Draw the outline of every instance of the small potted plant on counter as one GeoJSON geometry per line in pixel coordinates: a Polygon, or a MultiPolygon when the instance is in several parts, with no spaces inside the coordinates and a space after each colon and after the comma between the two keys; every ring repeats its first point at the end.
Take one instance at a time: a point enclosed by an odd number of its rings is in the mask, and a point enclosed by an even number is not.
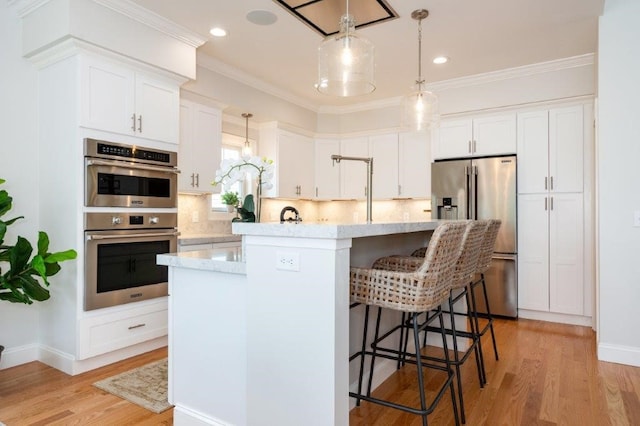
{"type": "MultiPolygon", "coordinates": [[[[36,252],[32,257],[33,249],[32,244],[25,238],[18,236],[15,245],[10,245],[5,240],[7,228],[16,221],[24,217],[19,216],[6,221],[1,218],[12,208],[12,197],[4,190],[0,190],[0,300],[15,303],[31,304],[35,301],[43,301],[50,298],[48,277],[56,274],[61,268],[58,262],[75,259],[77,254],[74,250],[51,253],[49,251],[49,238],[46,232],[39,231],[36,252]]],[[[4,347],[0,345],[0,357],[4,347]]],[[[4,183],[4,179],[0,179],[0,184],[4,183]]]]}
{"type": "Polygon", "coordinates": [[[238,193],[236,192],[230,191],[226,191],[228,192],[223,193],[221,197],[221,200],[223,204],[227,205],[227,209],[230,213],[234,212],[234,211],[237,206],[239,202],[238,193]]]}

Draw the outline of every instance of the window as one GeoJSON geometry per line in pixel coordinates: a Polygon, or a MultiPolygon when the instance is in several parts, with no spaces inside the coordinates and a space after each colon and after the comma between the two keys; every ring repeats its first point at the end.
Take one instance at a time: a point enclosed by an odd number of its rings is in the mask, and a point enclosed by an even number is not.
{"type": "MultiPolygon", "coordinates": [[[[234,135],[223,133],[222,136],[221,161],[228,159],[237,159],[241,157],[242,149],[244,143],[244,139],[234,135]]],[[[212,194],[211,199],[211,205],[213,210],[218,211],[227,211],[227,206],[221,202],[221,194],[226,191],[221,187],[220,190],[221,192],[217,194],[212,194]]],[[[240,181],[234,184],[230,190],[238,193],[238,197],[242,203],[244,195],[249,192],[246,187],[246,182],[240,181]]]]}

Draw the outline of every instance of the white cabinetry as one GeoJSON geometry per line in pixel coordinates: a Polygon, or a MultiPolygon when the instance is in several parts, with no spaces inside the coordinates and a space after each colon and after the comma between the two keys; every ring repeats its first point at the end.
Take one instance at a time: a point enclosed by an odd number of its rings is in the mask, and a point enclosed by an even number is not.
{"type": "Polygon", "coordinates": [[[583,192],[584,135],[583,126],[583,105],[575,106],[518,114],[518,193],[536,193],[548,191],[561,192],[583,192]]]}
{"type": "Polygon", "coordinates": [[[215,171],[219,168],[221,153],[221,113],[219,109],[210,107],[186,100],[182,100],[180,104],[180,134],[179,157],[178,155],[180,173],[178,181],[178,190],[182,192],[196,192],[207,193],[220,191],[210,184],[215,179],[215,171]]]}
{"type": "Polygon", "coordinates": [[[280,129],[279,130],[275,124],[271,123],[261,127],[259,145],[261,155],[275,161],[275,168],[274,185],[272,189],[263,192],[263,196],[286,198],[312,198],[314,194],[314,145],[313,140],[309,137],[280,129]]]}
{"type": "Polygon", "coordinates": [[[397,197],[399,192],[399,177],[398,172],[399,168],[398,133],[372,136],[369,137],[369,156],[374,159],[373,165],[372,186],[373,191],[372,195],[374,199],[385,199],[397,197]]]}
{"type": "MultiPolygon", "coordinates": [[[[346,199],[365,199],[367,188],[367,164],[363,161],[341,161],[340,165],[341,183],[341,198],[346,199]]],[[[352,157],[369,158],[369,145],[368,137],[356,137],[354,138],[348,138],[340,140],[340,154],[343,156],[352,157]]]]}
{"type": "Polygon", "coordinates": [[[408,132],[399,134],[398,177],[399,184],[397,197],[402,198],[430,198],[431,194],[431,151],[430,140],[427,132],[408,132]]]}
{"type": "Polygon", "coordinates": [[[84,57],[82,63],[82,90],[81,125],[85,127],[172,143],[178,143],[179,91],[179,84],[175,81],[105,60],[93,57],[84,57]]]}
{"type": "Polygon", "coordinates": [[[439,127],[435,132],[435,141],[433,151],[434,159],[454,158],[491,155],[512,154],[516,152],[516,113],[511,114],[497,115],[460,119],[442,120],[439,127]]]}
{"type": "Polygon", "coordinates": [[[574,315],[587,315],[585,308],[585,288],[591,288],[585,282],[585,225],[585,213],[583,189],[583,170],[585,138],[583,113],[584,105],[579,105],[518,114],[518,280],[519,284],[518,299],[519,309],[574,315]]]}
{"type": "Polygon", "coordinates": [[[340,167],[331,160],[332,155],[340,154],[340,141],[335,139],[316,139],[315,144],[315,197],[320,200],[335,199],[340,199],[340,167]]]}

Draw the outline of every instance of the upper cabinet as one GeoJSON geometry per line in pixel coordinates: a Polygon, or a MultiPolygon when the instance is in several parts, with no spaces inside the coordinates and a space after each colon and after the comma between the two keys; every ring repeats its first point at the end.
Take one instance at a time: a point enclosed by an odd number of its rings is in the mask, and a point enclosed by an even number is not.
{"type": "Polygon", "coordinates": [[[210,184],[215,178],[215,172],[219,168],[221,156],[221,113],[219,109],[182,99],[180,103],[180,141],[178,158],[180,173],[178,183],[178,189],[182,192],[203,193],[220,192],[219,187],[214,187],[210,184]]]}
{"type": "Polygon", "coordinates": [[[510,113],[501,115],[481,116],[473,118],[442,120],[439,127],[434,133],[433,155],[434,159],[456,158],[493,155],[512,154],[516,152],[516,113],[510,113]]]}
{"type": "Polygon", "coordinates": [[[569,192],[583,192],[584,133],[583,105],[576,105],[518,114],[518,193],[569,192]]]}
{"type": "Polygon", "coordinates": [[[315,198],[321,200],[340,199],[340,168],[338,164],[335,164],[331,158],[332,155],[340,154],[340,141],[335,139],[316,139],[315,144],[315,198]]]}
{"type": "Polygon", "coordinates": [[[314,146],[312,138],[278,128],[273,122],[261,127],[259,143],[260,155],[268,158],[274,161],[275,167],[274,185],[272,189],[264,191],[263,195],[267,197],[292,198],[292,199],[301,198],[309,199],[315,196],[314,177],[314,146]]]}
{"type": "Polygon", "coordinates": [[[150,73],[138,71],[116,63],[92,57],[87,57],[83,59],[82,72],[82,101],[81,125],[85,127],[172,143],[178,143],[179,125],[179,83],[150,73]]]}
{"type": "Polygon", "coordinates": [[[402,198],[431,198],[431,147],[429,135],[426,131],[421,132],[405,132],[399,134],[398,165],[398,193],[395,197],[402,198]]]}

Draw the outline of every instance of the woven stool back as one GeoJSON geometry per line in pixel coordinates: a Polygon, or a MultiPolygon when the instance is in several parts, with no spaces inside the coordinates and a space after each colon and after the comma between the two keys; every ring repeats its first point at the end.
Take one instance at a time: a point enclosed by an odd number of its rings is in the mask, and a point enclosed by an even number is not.
{"type": "Polygon", "coordinates": [[[490,219],[487,228],[481,247],[476,269],[475,273],[484,273],[488,269],[491,264],[492,258],[497,237],[501,224],[501,220],[497,219],[490,219]]]}
{"type": "Polygon", "coordinates": [[[482,244],[489,225],[489,220],[483,220],[477,221],[468,221],[463,237],[461,245],[461,252],[454,269],[453,276],[452,288],[463,288],[472,281],[473,275],[477,269],[478,265],[478,260],[481,253],[482,244]]]}
{"type": "Polygon", "coordinates": [[[439,225],[433,233],[426,255],[422,264],[419,268],[410,272],[401,272],[379,269],[351,268],[351,301],[408,312],[424,312],[435,308],[448,298],[451,286],[453,269],[460,253],[462,238],[466,228],[466,222],[447,222],[439,225]]]}

